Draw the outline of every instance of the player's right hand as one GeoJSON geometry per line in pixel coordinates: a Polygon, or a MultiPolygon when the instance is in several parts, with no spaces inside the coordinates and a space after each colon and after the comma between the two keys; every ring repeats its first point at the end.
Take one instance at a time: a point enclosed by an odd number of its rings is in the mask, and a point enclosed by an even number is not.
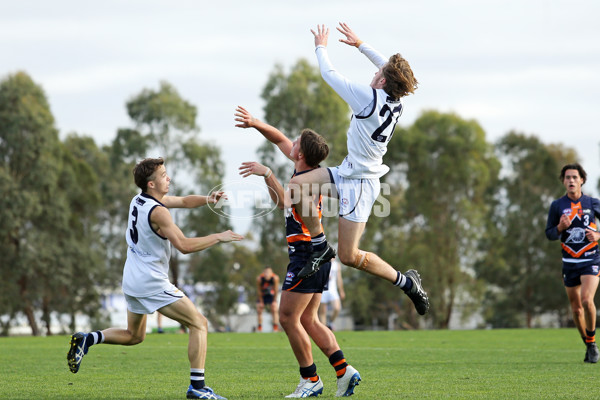
{"type": "Polygon", "coordinates": [[[220,242],[224,242],[225,243],[235,241],[240,241],[245,238],[244,237],[230,230],[228,230],[218,234],[218,238],[220,242]]]}

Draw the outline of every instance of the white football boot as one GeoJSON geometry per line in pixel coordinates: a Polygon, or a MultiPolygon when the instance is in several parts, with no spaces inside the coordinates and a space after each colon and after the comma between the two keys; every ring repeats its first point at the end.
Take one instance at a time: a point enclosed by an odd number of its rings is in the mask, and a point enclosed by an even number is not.
{"type": "Polygon", "coordinates": [[[337,386],[336,397],[342,397],[351,396],[354,392],[354,388],[358,385],[361,380],[360,374],[356,369],[349,365],[347,365],[345,374],[341,378],[337,379],[337,386]]]}
{"type": "Polygon", "coordinates": [[[320,378],[315,382],[313,382],[309,379],[303,379],[301,376],[300,382],[294,392],[284,397],[287,398],[295,398],[316,397],[323,393],[323,386],[322,382],[320,378]]]}

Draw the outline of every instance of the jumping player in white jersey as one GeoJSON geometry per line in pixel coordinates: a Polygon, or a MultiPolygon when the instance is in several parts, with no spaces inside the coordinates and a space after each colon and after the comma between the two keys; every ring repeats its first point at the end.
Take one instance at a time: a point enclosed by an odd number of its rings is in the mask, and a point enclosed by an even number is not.
{"type": "Polygon", "coordinates": [[[402,97],[414,92],[418,83],[407,61],[397,53],[388,60],[367,44],[361,41],[344,22],[337,28],[346,38],[339,41],[358,48],[378,69],[369,86],[353,83],[336,71],[329,59],[326,47],[330,30],[318,25],[317,31],[311,30],[314,36],[317,57],[323,79],[347,102],[354,113],[347,134],[348,154],[341,165],[335,168],[318,169],[292,179],[287,200],[296,205],[311,235],[313,248],[312,256],[300,274],[302,278],[315,273],[323,262],[327,262],[336,255],[335,251],[328,245],[311,200],[313,194],[326,194],[339,199],[339,215],[338,256],[342,263],[382,278],[403,289],[413,302],[418,313],[424,315],[429,310],[429,300],[421,285],[420,275],[413,269],[403,274],[373,253],[360,250],[358,245],[373,205],[380,192],[379,178],[390,170],[381,160],[387,149],[387,145],[393,134],[396,123],[402,111],[402,97]],[[336,190],[328,190],[333,182],[336,190]]]}
{"type": "Polygon", "coordinates": [[[168,196],[170,178],[167,174],[162,158],[147,158],[138,163],[133,170],[135,183],[143,191],[134,197],[130,203],[128,224],[126,235],[128,249],[123,274],[122,288],[127,302],[127,329],[113,328],[87,333],[79,332],[72,335],[67,359],[70,371],[77,374],[83,357],[92,345],[102,343],[124,345],[137,345],[145,339],[147,315],[156,311],[178,322],[189,329],[188,356],[191,368],[190,383],[186,395],[187,399],[224,399],[204,384],[204,372],[207,344],[208,321],[196,308],[189,298],[169,281],[168,276],[171,245],[184,254],[196,252],[206,249],[218,243],[243,240],[242,236],[231,231],[227,231],[202,237],[187,238],[174,222],[168,208],[195,208],[211,203],[216,203],[223,196],[223,192],[215,192],[209,196],[191,195],[182,197],[178,196],[168,196]]]}

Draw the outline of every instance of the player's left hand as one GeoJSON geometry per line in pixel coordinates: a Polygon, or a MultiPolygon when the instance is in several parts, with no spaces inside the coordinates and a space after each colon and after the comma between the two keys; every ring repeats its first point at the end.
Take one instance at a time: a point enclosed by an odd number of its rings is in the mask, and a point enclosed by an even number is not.
{"type": "Polygon", "coordinates": [[[340,22],[339,24],[340,26],[335,28],[338,30],[338,31],[346,36],[346,39],[339,39],[340,42],[347,44],[354,47],[359,47],[362,42],[358,37],[346,23],[340,22]]]}
{"type": "Polygon", "coordinates": [[[600,239],[600,233],[588,228],[586,230],[586,238],[591,242],[598,242],[600,239]]]}

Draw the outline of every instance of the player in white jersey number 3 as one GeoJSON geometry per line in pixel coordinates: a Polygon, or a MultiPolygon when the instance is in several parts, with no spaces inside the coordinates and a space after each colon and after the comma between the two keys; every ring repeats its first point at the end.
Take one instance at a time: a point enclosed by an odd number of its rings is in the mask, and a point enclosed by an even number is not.
{"type": "Polygon", "coordinates": [[[379,178],[389,171],[382,159],[402,111],[402,97],[414,92],[418,84],[408,63],[399,53],[387,59],[359,38],[344,22],[336,29],[345,36],[341,42],[358,48],[378,69],[369,85],[353,83],[338,72],[329,60],[327,49],[329,30],[322,25],[317,27],[317,31],[312,30],[321,74],[323,78],[351,107],[353,114],[347,134],[347,146],[348,154],[340,166],[333,168],[322,168],[294,177],[290,183],[287,201],[294,203],[311,235],[313,248],[312,256],[300,273],[300,277],[310,276],[318,270],[321,264],[332,259],[337,254],[328,244],[318,219],[312,198],[313,194],[321,194],[339,198],[338,255],[343,264],[369,273],[384,279],[403,289],[413,302],[418,313],[424,315],[429,310],[429,300],[421,285],[420,275],[412,269],[403,274],[373,253],[360,250],[358,245],[373,205],[380,191],[379,178]],[[330,187],[335,184],[335,191],[330,187]]]}
{"type": "Polygon", "coordinates": [[[190,364],[190,384],[186,393],[187,399],[225,399],[205,385],[204,378],[208,326],[207,321],[188,297],[168,280],[171,245],[183,253],[198,252],[219,243],[243,240],[242,236],[229,230],[203,237],[187,238],[173,220],[168,208],[194,208],[217,202],[223,196],[223,192],[215,192],[209,196],[194,195],[182,196],[168,196],[170,180],[162,158],[148,158],[138,162],[133,171],[136,185],[141,189],[141,193],[135,196],[130,203],[128,224],[126,235],[128,250],[124,269],[122,286],[127,304],[127,329],[113,328],[87,333],[79,332],[72,335],[67,358],[70,371],[77,374],[83,357],[91,346],[101,343],[124,345],[137,345],[145,339],[147,315],[156,311],[178,322],[189,329],[188,357],[190,364]]]}

